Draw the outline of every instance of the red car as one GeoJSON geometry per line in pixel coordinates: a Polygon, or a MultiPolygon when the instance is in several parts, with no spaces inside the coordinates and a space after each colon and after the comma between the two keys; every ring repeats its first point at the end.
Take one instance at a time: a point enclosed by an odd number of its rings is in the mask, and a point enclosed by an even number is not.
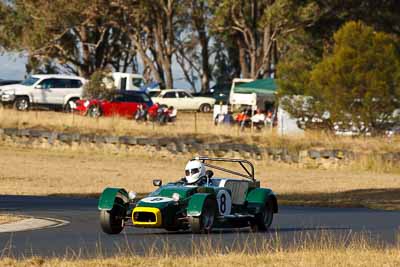
{"type": "Polygon", "coordinates": [[[91,117],[108,116],[113,116],[115,115],[132,118],[136,113],[140,104],[145,109],[152,107],[153,103],[150,97],[146,93],[137,91],[118,91],[111,100],[92,99],[90,100],[77,100],[76,103],[75,111],[83,115],[87,115],[91,117]]]}

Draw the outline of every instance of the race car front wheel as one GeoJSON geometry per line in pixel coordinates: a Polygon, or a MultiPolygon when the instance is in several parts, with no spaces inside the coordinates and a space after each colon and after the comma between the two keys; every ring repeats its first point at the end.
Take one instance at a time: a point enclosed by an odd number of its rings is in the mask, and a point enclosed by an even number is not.
{"type": "Polygon", "coordinates": [[[101,210],[100,213],[100,224],[103,231],[108,234],[118,234],[122,231],[123,227],[123,220],[115,208],[115,205],[112,210],[106,211],[108,210],[101,210]]]}
{"type": "Polygon", "coordinates": [[[191,229],[193,233],[210,233],[212,229],[214,223],[216,211],[216,201],[211,199],[206,199],[203,205],[202,212],[200,216],[196,217],[189,217],[189,221],[191,229]]]}
{"type": "Polygon", "coordinates": [[[251,227],[252,231],[256,232],[259,231],[266,231],[271,226],[273,219],[273,205],[271,201],[268,201],[265,205],[263,211],[256,216],[254,221],[251,223],[251,227]]]}

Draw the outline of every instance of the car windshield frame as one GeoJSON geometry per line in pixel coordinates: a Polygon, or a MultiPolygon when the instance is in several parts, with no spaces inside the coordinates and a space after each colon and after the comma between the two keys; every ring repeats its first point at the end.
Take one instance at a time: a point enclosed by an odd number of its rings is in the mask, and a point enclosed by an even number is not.
{"type": "Polygon", "coordinates": [[[31,86],[33,85],[41,79],[36,77],[30,76],[28,78],[21,82],[21,85],[27,86],[31,86]]]}

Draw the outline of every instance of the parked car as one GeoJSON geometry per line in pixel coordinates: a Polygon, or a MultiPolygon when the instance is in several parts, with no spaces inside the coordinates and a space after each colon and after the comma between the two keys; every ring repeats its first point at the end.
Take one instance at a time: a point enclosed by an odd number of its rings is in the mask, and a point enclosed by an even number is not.
{"type": "Polygon", "coordinates": [[[163,105],[172,106],[179,110],[198,110],[202,112],[210,112],[216,101],[214,98],[206,97],[194,97],[188,92],[184,90],[178,89],[168,89],[166,90],[162,90],[158,96],[152,98],[154,103],[158,103],[163,105]]]}
{"type": "Polygon", "coordinates": [[[149,93],[150,97],[155,98],[153,97],[158,97],[162,90],[157,88],[153,89],[148,90],[148,95],[149,93]]]}
{"type": "Polygon", "coordinates": [[[118,234],[126,227],[131,226],[141,228],[161,228],[169,231],[190,230],[194,233],[210,233],[213,228],[232,228],[251,227],[253,231],[265,231],[271,226],[274,214],[278,212],[278,204],[277,197],[271,189],[260,187],[260,182],[254,177],[254,165],[248,160],[220,158],[196,157],[189,161],[184,170],[185,177],[174,182],[163,185],[161,180],[153,180],[153,185],[159,188],[142,199],[136,199],[136,192],[128,192],[122,188],[106,188],[100,197],[98,204],[100,212],[100,224],[103,231],[108,234],[118,234]],[[214,177],[211,168],[241,178],[214,177]],[[238,172],[237,168],[231,169],[223,168],[230,163],[243,167],[242,172],[238,172]]]}
{"type": "Polygon", "coordinates": [[[62,109],[69,111],[71,110],[71,105],[82,96],[83,86],[87,80],[83,78],[75,76],[61,75],[32,75],[20,84],[7,85],[0,87],[1,93],[1,102],[5,105],[14,106],[15,109],[23,111],[28,109],[33,106],[44,106],[49,108],[62,109]]]}
{"type": "Polygon", "coordinates": [[[216,104],[220,104],[225,105],[229,104],[229,97],[232,84],[233,83],[222,83],[214,85],[210,88],[208,92],[204,93],[197,93],[193,94],[193,96],[198,97],[210,97],[215,99],[216,100],[216,104]]]}
{"type": "Polygon", "coordinates": [[[125,117],[134,117],[138,109],[138,106],[141,105],[146,109],[154,105],[151,99],[146,93],[138,91],[116,91],[111,100],[101,99],[77,100],[74,110],[83,115],[87,115],[91,117],[108,116],[112,116],[117,115],[125,117]]]}

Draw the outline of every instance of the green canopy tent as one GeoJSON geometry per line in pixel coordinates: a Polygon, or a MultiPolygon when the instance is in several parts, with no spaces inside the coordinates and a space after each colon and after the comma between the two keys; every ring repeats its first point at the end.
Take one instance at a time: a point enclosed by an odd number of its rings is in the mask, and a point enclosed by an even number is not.
{"type": "Polygon", "coordinates": [[[234,93],[243,94],[248,94],[255,93],[257,97],[257,107],[263,110],[270,110],[273,105],[275,101],[275,95],[277,91],[277,86],[275,80],[270,78],[265,79],[261,79],[246,83],[241,83],[234,87],[234,93]]]}
{"type": "Polygon", "coordinates": [[[234,88],[234,92],[237,93],[251,93],[262,94],[273,95],[275,94],[277,90],[277,86],[275,80],[270,78],[266,78],[268,79],[261,79],[246,83],[241,83],[237,86],[234,88]]]}

